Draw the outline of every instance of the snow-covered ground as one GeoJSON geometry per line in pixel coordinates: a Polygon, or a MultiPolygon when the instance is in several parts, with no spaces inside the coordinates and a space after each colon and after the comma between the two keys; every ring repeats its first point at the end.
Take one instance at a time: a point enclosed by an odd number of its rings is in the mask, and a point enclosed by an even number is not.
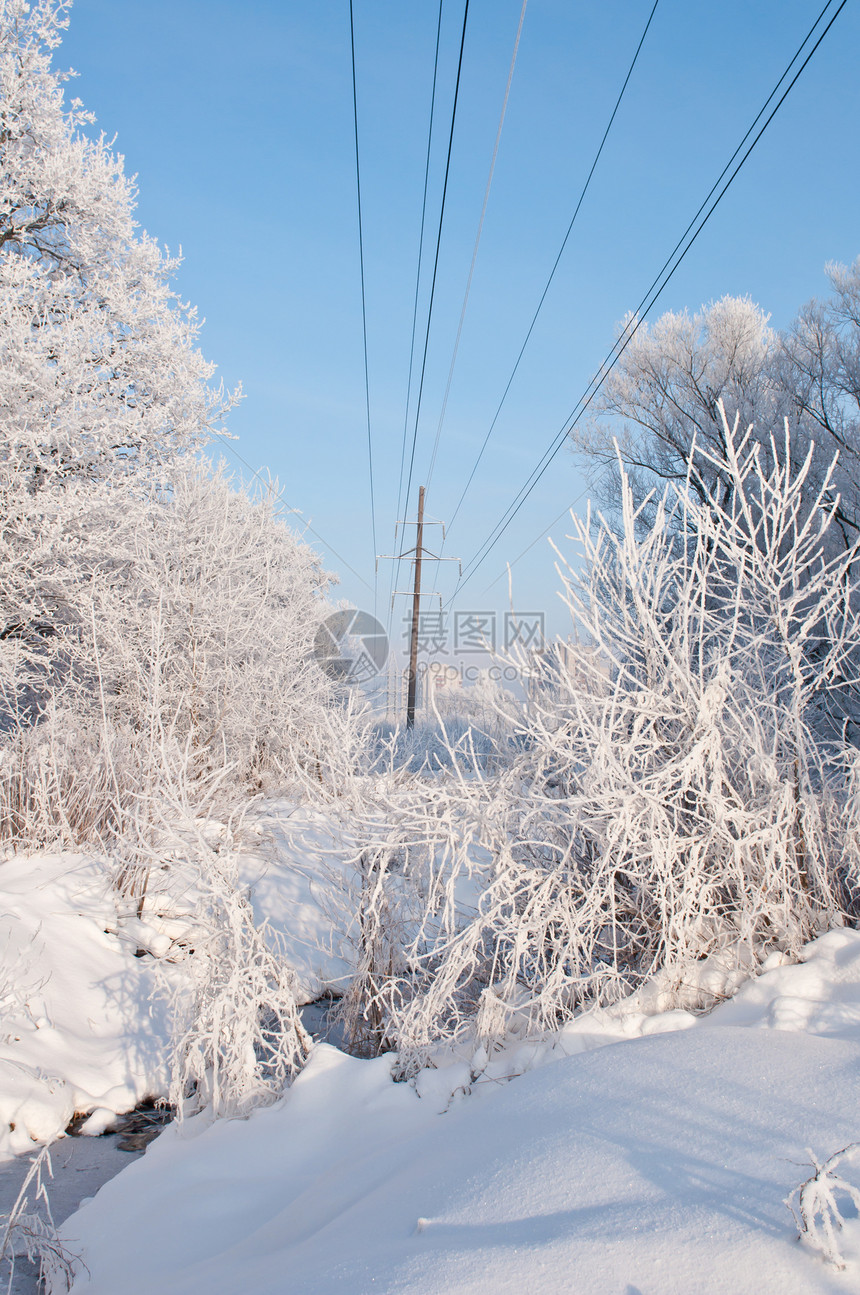
{"type": "Polygon", "coordinates": [[[164,1051],[166,1024],[164,1002],[155,994],[154,960],[136,957],[136,937],[120,925],[116,895],[103,862],[89,856],[43,855],[10,857],[0,867],[0,1158],[34,1149],[32,1144],[59,1136],[76,1112],[130,1110],[144,1098],[166,1090],[164,1051]]]}
{"type": "MultiPolygon", "coordinates": [[[[128,1164],[107,1140],[59,1141],[52,1153],[60,1174],[52,1195],[60,1220],[108,1174],[121,1171],[63,1224],[68,1247],[82,1258],[74,1295],[225,1295],[385,1291],[427,1295],[576,1291],[578,1295],[673,1295],[860,1290],[860,1221],[844,1193],[845,1228],[836,1238],[847,1266],[840,1272],[798,1237],[784,1198],[811,1173],[810,1153],[822,1160],[860,1138],[860,933],[844,930],[821,936],[795,966],[773,956],[765,972],[705,1017],[673,1007],[657,982],[622,1005],[580,1018],[540,1043],[511,1041],[492,1056],[443,1054],[411,1084],[393,1082],[390,1058],[357,1061],[322,1043],[282,1102],[243,1121],[190,1120],[182,1132],[171,1125],[141,1159],[128,1164]]],[[[61,1134],[73,1112],[93,1112],[89,1133],[110,1125],[112,1115],[165,1090],[165,1011],[152,956],[191,920],[192,893],[184,917],[152,893],[144,924],[118,903],[103,862],[89,856],[37,855],[6,860],[0,869],[2,1031],[0,1035],[0,1158],[61,1134]]],[[[271,801],[246,818],[240,864],[256,913],[284,937],[306,999],[349,974],[345,896],[352,842],[336,817],[271,801]]],[[[691,1002],[705,986],[727,989],[724,973],[703,963],[691,1002]]],[[[860,1156],[839,1169],[860,1186],[860,1156]]],[[[3,1169],[10,1191],[21,1162],[3,1169]]]]}
{"type": "Polygon", "coordinates": [[[299,999],[311,1002],[332,986],[342,986],[350,974],[352,962],[342,934],[350,923],[345,861],[357,854],[359,848],[351,838],[349,827],[335,814],[285,801],[267,800],[246,817],[239,865],[240,877],[249,890],[256,922],[266,922],[281,937],[285,954],[297,977],[299,999]]]}
{"type": "Polygon", "coordinates": [[[860,933],[831,932],[810,946],[804,964],[773,968],[707,1016],[634,1014],[626,1032],[618,1016],[568,1030],[528,1055],[532,1070],[508,1081],[485,1076],[461,1088],[457,1069],[424,1073],[416,1087],[392,1082],[388,1058],[360,1062],[322,1044],[283,1101],[243,1122],[191,1122],[183,1136],[173,1127],[66,1223],[64,1234],[88,1265],[74,1285],[74,1295],[203,1295],[393,1292],[429,1295],[576,1291],[578,1295],[750,1295],[850,1291],[860,1288],[860,1222],[843,1197],[847,1222],[839,1240],[847,1268],[840,1272],[798,1239],[785,1199],[811,1172],[807,1147],[822,1159],[860,1137],[860,933]]]}

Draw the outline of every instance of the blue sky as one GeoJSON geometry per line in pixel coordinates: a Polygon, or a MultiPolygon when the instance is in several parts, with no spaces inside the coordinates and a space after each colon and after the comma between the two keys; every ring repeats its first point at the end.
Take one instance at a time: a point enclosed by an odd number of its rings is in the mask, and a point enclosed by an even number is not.
{"type": "MultiPolygon", "coordinates": [[[[206,317],[202,347],[228,385],[241,380],[247,397],[230,422],[242,458],[277,475],[286,498],[319,532],[327,566],[341,576],[340,596],[373,610],[373,562],[368,485],[350,61],[348,0],[77,0],[58,61],[82,74],[74,87],[140,179],[140,224],[185,257],[177,287],[206,317]]],[[[712,184],[822,6],[814,0],[662,0],[528,351],[446,550],[467,560],[473,556],[559,428],[613,340],[615,323],[640,297],[712,184]]],[[[428,504],[431,516],[450,516],[501,395],[654,0],[529,0],[481,248],[428,504]]],[[[750,294],[783,326],[805,299],[825,292],[824,262],[858,256],[860,84],[856,75],[860,5],[849,3],[658,304],[657,311],[697,306],[724,293],[750,294]]],[[[392,553],[437,9],[435,0],[354,0],[378,548],[392,553]]],[[[522,0],[471,0],[416,463],[415,486],[425,477],[437,425],[522,0]]],[[[565,448],[457,602],[461,610],[505,607],[507,579],[486,588],[562,509],[586,490],[582,468],[565,448]]],[[[435,238],[463,0],[444,0],[437,137],[431,161],[429,228],[435,238]]],[[[514,570],[514,602],[523,611],[546,610],[552,630],[565,632],[551,550],[544,540],[514,570]]],[[[450,595],[457,570],[441,569],[438,588],[450,595]]],[[[381,571],[377,601],[384,613],[390,576],[381,571]]],[[[421,298],[419,333],[424,326],[428,277],[421,298]]],[[[565,546],[563,523],[552,534],[565,546]]]]}

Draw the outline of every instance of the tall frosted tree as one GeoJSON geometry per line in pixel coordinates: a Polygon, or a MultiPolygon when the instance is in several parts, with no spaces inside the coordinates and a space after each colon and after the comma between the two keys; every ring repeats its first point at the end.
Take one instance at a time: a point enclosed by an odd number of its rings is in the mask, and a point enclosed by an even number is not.
{"type": "MultiPolygon", "coordinates": [[[[685,482],[693,443],[720,459],[725,447],[718,402],[750,427],[764,457],[769,457],[772,434],[780,442],[785,418],[792,427],[794,466],[800,468],[812,443],[815,447],[807,482],[812,498],[826,476],[835,508],[830,545],[844,549],[854,544],[860,531],[860,258],[852,266],[827,265],[832,296],[807,303],[782,333],[770,328],[767,314],[748,298],[723,297],[694,313],[668,312],[650,325],[628,317],[618,331],[627,343],[594,402],[595,417],[574,431],[573,443],[595,466],[602,491],[612,502],[619,503],[616,440],[631,478],[646,490],[665,481],[685,482]]],[[[729,477],[720,479],[723,490],[732,488],[729,477]]]]}
{"type": "Polygon", "coordinates": [[[134,224],[135,188],[104,138],[87,134],[93,120],[76,98],[67,103],[63,89],[70,76],[52,68],[52,57],[68,22],[69,0],[0,0],[0,575],[0,685],[5,718],[33,714],[44,691],[46,670],[54,678],[68,655],[55,650],[56,639],[76,620],[74,590],[94,570],[110,567],[110,519],[134,497],[149,497],[182,455],[202,445],[232,401],[210,381],[213,370],[197,349],[198,319],[170,288],[176,262],[134,224]]]}
{"type": "Polygon", "coordinates": [[[239,881],[235,852],[212,847],[201,826],[217,804],[229,821],[237,802],[275,780],[325,790],[348,776],[355,715],[333,705],[333,688],[313,657],[314,632],[326,609],[320,560],[276,518],[276,487],[255,502],[195,459],[234,398],[211,385],[212,368],[197,351],[198,319],[170,288],[176,263],[134,224],[135,189],[105,138],[90,135],[92,120],[76,99],[68,103],[52,58],[68,20],[69,0],[0,0],[0,843],[18,845],[110,843],[111,876],[140,919],[146,912],[151,871],[186,909],[189,894],[200,897],[187,961],[192,1001],[182,994],[174,1031],[175,1097],[211,1100],[214,1112],[237,1114],[276,1097],[308,1051],[286,962],[260,934],[239,881]]]}
{"type": "Polygon", "coordinates": [[[134,222],[135,188],[103,136],[93,140],[85,131],[93,120],[77,99],[64,100],[65,75],[51,68],[52,54],[68,21],[69,0],[0,0],[0,304],[2,441],[0,448],[7,483],[24,484],[30,492],[75,478],[94,479],[157,469],[181,450],[198,446],[229,405],[221,390],[208,386],[213,371],[196,349],[196,312],[180,304],[169,283],[176,264],[134,222]]]}
{"type": "MultiPolygon", "coordinates": [[[[197,455],[236,398],[212,382],[213,368],[197,350],[198,319],[170,287],[177,263],[135,225],[135,185],[79,101],[63,94],[69,78],[51,64],[69,17],[70,0],[0,0],[0,734],[0,798],[7,796],[6,824],[33,822],[31,792],[41,786],[39,820],[49,835],[57,818],[51,806],[100,800],[131,805],[162,776],[169,751],[175,766],[198,775],[227,768],[256,787],[270,770],[324,785],[331,762],[349,747],[329,710],[332,688],[313,658],[314,633],[327,608],[319,560],[276,519],[276,489],[256,503],[199,467],[197,455]]],[[[66,813],[82,825],[78,837],[105,814],[66,813]]]]}

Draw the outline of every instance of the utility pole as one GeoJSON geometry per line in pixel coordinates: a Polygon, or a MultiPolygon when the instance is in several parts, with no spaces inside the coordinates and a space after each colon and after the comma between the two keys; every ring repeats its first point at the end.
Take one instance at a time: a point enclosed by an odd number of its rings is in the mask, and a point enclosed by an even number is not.
{"type": "Polygon", "coordinates": [[[421,589],[421,573],[423,542],[423,523],[425,488],[423,484],[419,489],[416,544],[414,566],[414,583],[412,617],[410,641],[410,660],[409,667],[406,722],[408,730],[414,727],[417,679],[418,638],[421,589]]]}
{"type": "MultiPolygon", "coordinates": [[[[377,566],[380,559],[399,561],[405,558],[411,559],[414,565],[414,576],[412,593],[412,615],[411,620],[406,722],[408,729],[413,729],[415,720],[420,613],[422,592],[421,585],[422,559],[426,557],[432,561],[461,561],[457,558],[444,558],[429,552],[423,547],[425,486],[419,487],[416,543],[415,548],[392,555],[377,555],[377,566]]],[[[444,523],[432,520],[431,525],[441,525],[444,539],[445,535],[444,523]]],[[[415,524],[410,522],[398,520],[396,527],[415,524]]],[[[398,595],[409,591],[395,590],[391,601],[398,595]]],[[[435,592],[423,596],[439,597],[441,607],[441,595],[435,592]]]]}

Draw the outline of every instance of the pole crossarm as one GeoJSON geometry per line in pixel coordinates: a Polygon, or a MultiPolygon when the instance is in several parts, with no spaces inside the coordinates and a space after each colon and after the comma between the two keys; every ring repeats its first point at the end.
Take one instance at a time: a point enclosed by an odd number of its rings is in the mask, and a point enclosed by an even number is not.
{"type": "MultiPolygon", "coordinates": [[[[422,599],[433,598],[438,598],[440,605],[440,612],[442,609],[442,601],[443,595],[438,591],[422,591],[421,595],[422,599]]],[[[406,596],[411,596],[414,590],[396,590],[392,591],[392,606],[395,597],[399,595],[406,596]]]]}
{"type": "MultiPolygon", "coordinates": [[[[385,560],[399,561],[404,560],[415,561],[418,555],[418,548],[413,548],[396,555],[378,554],[376,560],[378,570],[378,561],[385,560]]],[[[462,574],[462,563],[459,557],[444,557],[433,553],[422,546],[421,551],[421,558],[439,562],[444,561],[457,562],[459,570],[462,574]]],[[[404,593],[395,589],[394,593],[404,593]]]]}

